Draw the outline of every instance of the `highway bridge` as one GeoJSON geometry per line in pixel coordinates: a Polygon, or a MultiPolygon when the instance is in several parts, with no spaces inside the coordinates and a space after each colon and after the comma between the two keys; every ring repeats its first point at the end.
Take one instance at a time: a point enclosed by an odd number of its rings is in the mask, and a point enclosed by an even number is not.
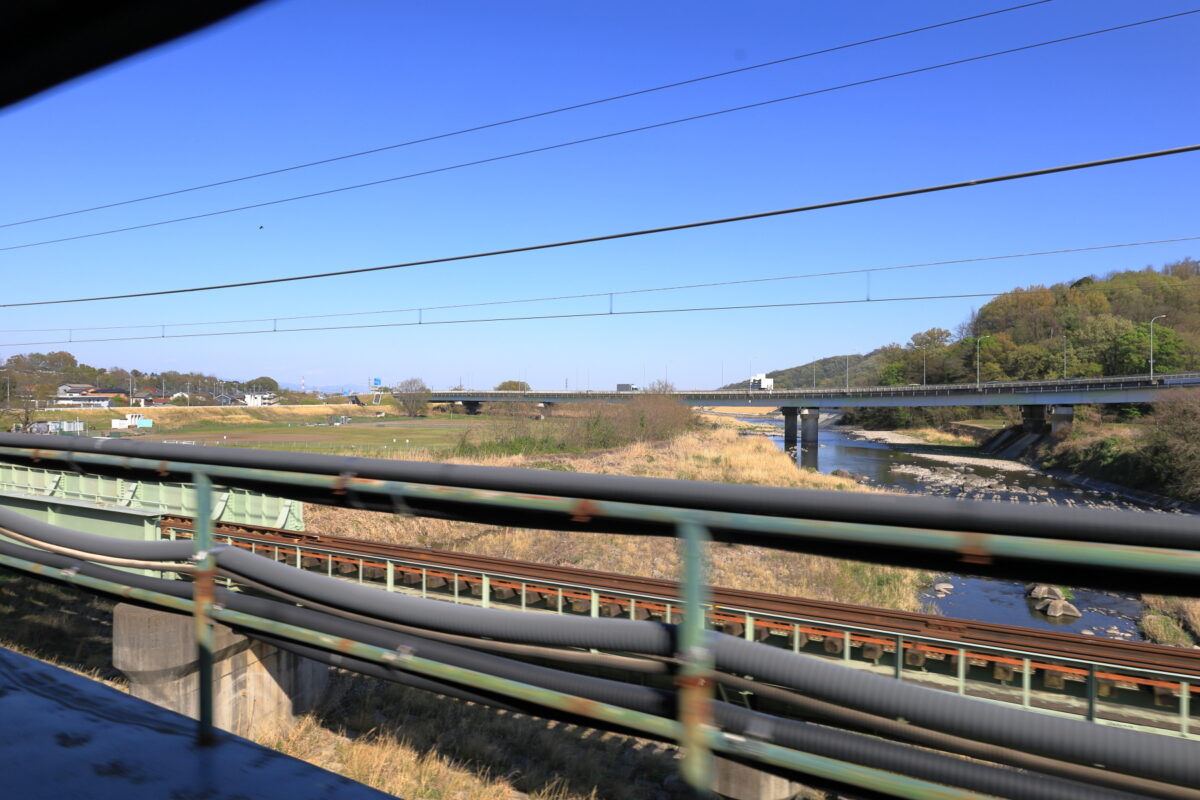
{"type": "MultiPolygon", "coordinates": [[[[732,406],[798,408],[822,407],[827,408],[871,407],[1072,405],[1094,403],[1145,403],[1159,401],[1169,390],[1187,387],[1200,387],[1200,371],[1180,374],[1150,376],[1145,375],[1059,380],[884,386],[765,390],[686,390],[665,394],[691,406],[732,406]]],[[[429,402],[441,403],[454,402],[469,406],[486,402],[563,403],[570,402],[624,402],[645,394],[638,391],[492,391],[433,391],[429,402]]]]}
{"type": "MultiPolygon", "coordinates": [[[[1165,375],[1139,375],[1057,380],[766,390],[683,390],[665,394],[691,406],[750,407],[778,408],[783,412],[785,450],[796,451],[798,426],[803,430],[799,444],[806,449],[818,445],[818,420],[820,408],[960,406],[1020,406],[1030,429],[1045,425],[1052,433],[1071,423],[1075,404],[1154,403],[1179,389],[1200,387],[1200,371],[1165,375]]],[[[639,391],[609,392],[577,391],[488,391],[466,390],[434,392],[429,402],[461,404],[468,413],[478,413],[484,403],[522,402],[549,405],[572,402],[625,402],[645,394],[639,391]]]]}

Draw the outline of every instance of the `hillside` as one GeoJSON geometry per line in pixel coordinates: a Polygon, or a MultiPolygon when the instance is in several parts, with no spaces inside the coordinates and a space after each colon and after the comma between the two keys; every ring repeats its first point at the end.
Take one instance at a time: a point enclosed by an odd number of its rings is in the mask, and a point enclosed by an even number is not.
{"type": "MultiPolygon", "coordinates": [[[[836,387],[847,383],[847,361],[850,386],[964,382],[974,380],[976,372],[975,349],[979,340],[979,374],[983,381],[1021,380],[1145,373],[1148,369],[1150,318],[1165,314],[1154,326],[1156,371],[1171,372],[1200,369],[1200,261],[1186,259],[1160,267],[1110,273],[1103,277],[1088,276],[1070,283],[1018,288],[991,300],[952,332],[938,327],[913,333],[908,342],[883,345],[865,355],[834,356],[769,373],[778,388],[836,387]]],[[[749,382],[740,382],[723,388],[746,388],[749,382]]]]}

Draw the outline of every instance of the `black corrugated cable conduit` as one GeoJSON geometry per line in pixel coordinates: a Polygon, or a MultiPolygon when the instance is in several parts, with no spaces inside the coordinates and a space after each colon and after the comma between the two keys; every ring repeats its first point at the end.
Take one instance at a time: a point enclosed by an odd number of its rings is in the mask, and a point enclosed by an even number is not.
{"type": "MultiPolygon", "coordinates": [[[[565,497],[792,518],[1061,539],[1200,550],[1200,530],[1193,519],[1178,515],[1150,515],[1086,509],[1040,508],[982,503],[966,503],[951,499],[884,495],[848,495],[844,492],[751,486],[668,479],[360,458],[286,452],[204,447],[84,437],[49,437],[32,434],[0,434],[0,446],[64,452],[92,453],[166,461],[371,479],[560,497],[565,497]]],[[[134,470],[142,480],[161,481],[166,477],[148,470],[134,470]]],[[[30,462],[35,459],[3,455],[0,460],[30,462]]]]}
{"type": "MultiPolygon", "coordinates": [[[[823,756],[936,782],[1001,796],[1031,800],[1129,800],[1133,795],[1034,773],[1019,772],[913,748],[904,745],[803,722],[781,719],[716,701],[713,705],[715,721],[728,732],[823,756]]],[[[674,693],[541,667],[459,647],[392,632],[307,609],[220,589],[216,598],[225,608],[454,666],[668,718],[675,717],[674,693]]],[[[133,575],[72,559],[0,542],[0,552],[51,566],[78,568],[82,573],[95,577],[187,597],[191,588],[179,582],[133,575]]]]}
{"type": "MultiPolygon", "coordinates": [[[[1083,764],[1099,763],[1111,769],[1146,778],[1189,786],[1200,784],[1200,748],[1186,741],[1098,726],[1090,723],[1045,716],[1029,727],[1027,713],[851,670],[721,634],[709,633],[717,668],[755,677],[869,713],[907,719],[919,725],[1003,746],[1009,746],[1083,764]]],[[[299,570],[235,548],[218,549],[215,559],[222,568],[293,595],[378,619],[451,633],[548,646],[579,647],[664,656],[675,654],[673,625],[627,620],[529,616],[520,612],[473,608],[393,594],[299,570]]],[[[56,536],[79,549],[85,535],[58,527],[56,536]]],[[[57,527],[10,519],[22,534],[57,527]]],[[[124,543],[136,552],[162,542],[124,543]]]]}

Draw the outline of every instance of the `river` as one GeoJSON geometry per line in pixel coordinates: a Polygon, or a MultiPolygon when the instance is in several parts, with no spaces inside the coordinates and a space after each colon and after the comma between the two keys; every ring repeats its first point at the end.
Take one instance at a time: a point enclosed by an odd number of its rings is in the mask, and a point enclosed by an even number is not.
{"type": "MultiPolygon", "coordinates": [[[[946,496],[979,501],[1034,503],[1105,508],[1144,508],[1115,495],[1081,489],[1032,468],[999,469],[979,464],[953,465],[877,442],[857,438],[852,430],[838,426],[822,426],[818,451],[797,454],[801,464],[827,474],[838,470],[854,474],[867,485],[926,496],[946,496]]],[[[934,583],[954,584],[951,591],[940,594],[929,587],[918,598],[927,610],[950,617],[1044,629],[1065,631],[1129,641],[1145,640],[1138,626],[1144,608],[1138,597],[1071,586],[1072,600],[1083,616],[1051,618],[1033,609],[1036,602],[1026,598],[1023,583],[952,574],[938,576],[934,583]]],[[[780,434],[766,434],[778,447],[783,448],[782,421],[759,417],[744,419],[754,424],[777,426],[780,434]]]]}

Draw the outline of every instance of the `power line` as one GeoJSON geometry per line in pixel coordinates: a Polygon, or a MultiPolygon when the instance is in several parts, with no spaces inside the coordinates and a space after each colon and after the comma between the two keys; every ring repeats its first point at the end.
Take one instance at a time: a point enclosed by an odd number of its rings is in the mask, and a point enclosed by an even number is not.
{"type": "Polygon", "coordinates": [[[138,336],[0,343],[0,347],[19,347],[37,345],[64,344],[192,338],[262,334],[374,329],[522,321],[573,319],[595,317],[612,317],[701,312],[706,312],[856,304],[995,297],[1008,292],[977,293],[838,300],[674,308],[619,311],[583,312],[562,314],[424,321],[310,327],[172,334],[156,336],[138,336]]]}
{"type": "Polygon", "coordinates": [[[98,326],[75,326],[42,328],[0,329],[0,333],[40,333],[62,331],[76,332],[114,330],[159,329],[201,326],[214,325],[277,322],[459,309],[543,302],[598,298],[762,283],[913,269],[1084,252],[1200,240],[1200,235],[1058,249],[874,267],[864,267],[840,270],[657,287],[593,292],[587,293],[440,305],[428,305],[365,311],[186,322],[98,326]]]}
{"type": "Polygon", "coordinates": [[[637,127],[456,164],[278,199],[140,224],[76,235],[0,247],[0,252],[23,249],[129,232],[219,216],[362,189],[542,153],[724,115],[879,82],[969,63],[1144,25],[1197,13],[1200,8],[1174,14],[961,59],[772,99],[637,127]]]}
{"type": "Polygon", "coordinates": [[[1111,165],[1192,152],[1200,150],[1200,144],[1155,151],[944,184],[741,215],[568,240],[406,262],[395,264],[185,288],[68,299],[33,301],[0,304],[0,309],[158,296],[274,284],[462,261],[594,243],[773,217],[900,198],[1111,165]]]}
{"type": "Polygon", "coordinates": [[[1031,2],[915,28],[756,64],[565,106],[374,148],[203,184],[80,209],[0,224],[0,229],[98,211],[237,183],[365,156],[531,120],[684,86],[880,42],[1045,4],[1054,0],[1036,0],[1031,2]]]}

